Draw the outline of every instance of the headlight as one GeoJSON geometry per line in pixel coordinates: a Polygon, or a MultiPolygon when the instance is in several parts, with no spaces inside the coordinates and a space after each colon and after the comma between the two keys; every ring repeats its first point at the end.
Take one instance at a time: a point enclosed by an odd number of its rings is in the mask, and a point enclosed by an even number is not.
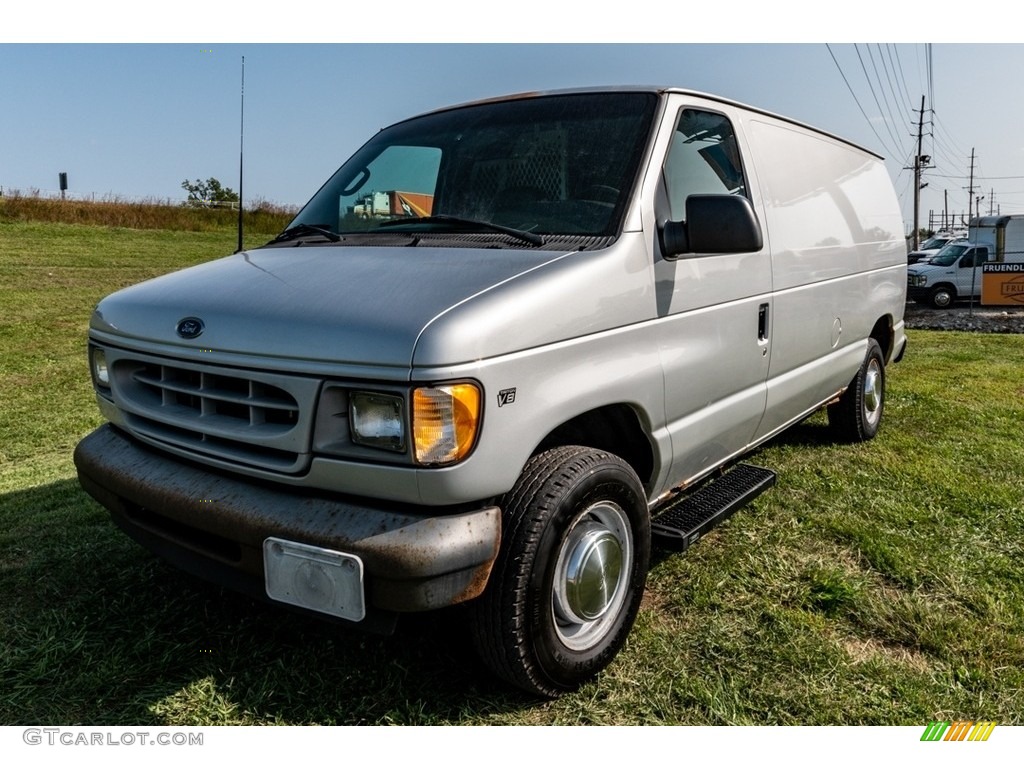
{"type": "Polygon", "coordinates": [[[349,401],[351,435],[353,443],[402,453],[405,449],[404,405],[402,397],[380,393],[352,392],[349,401]]]}
{"type": "Polygon", "coordinates": [[[460,383],[442,386],[417,388],[413,393],[412,424],[415,461],[420,464],[436,465],[454,463],[466,457],[474,446],[479,426],[481,399],[478,387],[470,383],[460,383]]]}
{"type": "Polygon", "coordinates": [[[468,382],[418,387],[408,390],[395,388],[374,391],[349,388],[343,383],[327,382],[319,398],[312,450],[336,456],[376,460],[370,449],[390,452],[392,456],[379,455],[376,459],[390,463],[412,463],[422,466],[446,466],[465,459],[474,448],[479,430],[483,400],[479,386],[468,382]]]}
{"type": "Polygon", "coordinates": [[[91,351],[90,356],[90,361],[93,378],[95,383],[99,386],[106,388],[110,388],[110,378],[104,350],[103,349],[94,347],[91,351]]]}
{"type": "Polygon", "coordinates": [[[916,287],[921,287],[927,285],[927,276],[923,275],[913,274],[909,276],[910,285],[916,287]]]}

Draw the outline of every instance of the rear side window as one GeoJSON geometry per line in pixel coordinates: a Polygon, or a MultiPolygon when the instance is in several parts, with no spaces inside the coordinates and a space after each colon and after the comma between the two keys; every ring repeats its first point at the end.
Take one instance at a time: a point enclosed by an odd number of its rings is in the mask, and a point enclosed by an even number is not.
{"type": "Polygon", "coordinates": [[[683,109],[677,122],[663,170],[672,221],[684,220],[686,198],[693,194],[724,194],[747,195],[747,189],[734,130],[728,118],[721,114],[692,109],[683,109]]]}

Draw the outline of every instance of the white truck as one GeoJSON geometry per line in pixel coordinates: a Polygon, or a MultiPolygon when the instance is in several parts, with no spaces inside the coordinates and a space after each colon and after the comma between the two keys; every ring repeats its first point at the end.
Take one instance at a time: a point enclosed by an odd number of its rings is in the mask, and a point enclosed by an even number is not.
{"type": "Polygon", "coordinates": [[[967,233],[966,231],[958,235],[951,232],[946,231],[937,233],[921,244],[919,248],[908,253],[908,264],[912,265],[918,263],[930,261],[944,246],[956,240],[962,239],[966,239],[967,233]]]}
{"type": "Polygon", "coordinates": [[[981,298],[983,265],[989,262],[1024,262],[1024,215],[1005,215],[974,218],[970,221],[968,238],[947,243],[928,263],[914,264],[908,268],[908,297],[919,303],[926,303],[936,308],[949,308],[959,299],[981,298]]]}
{"type": "Polygon", "coordinates": [[[881,158],[832,135],[733,101],[677,88],[618,88],[517,95],[439,110],[383,129],[344,163],[279,236],[265,245],[119,291],[101,301],[91,318],[88,359],[99,407],[109,422],[79,443],[74,456],[81,482],[130,536],[183,569],[259,597],[367,629],[391,631],[399,614],[468,602],[472,638],[483,661],[507,682],[544,697],[572,690],[604,668],[623,647],[643,596],[653,534],[682,550],[774,481],[774,473],[738,462],[753,449],[823,407],[839,440],[870,440],[882,424],[886,367],[905,352],[906,253],[899,205],[881,158]]]}

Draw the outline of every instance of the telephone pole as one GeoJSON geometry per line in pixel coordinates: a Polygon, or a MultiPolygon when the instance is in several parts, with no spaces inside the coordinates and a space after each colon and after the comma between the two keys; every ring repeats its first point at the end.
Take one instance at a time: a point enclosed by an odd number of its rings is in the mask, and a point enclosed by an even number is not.
{"type": "Polygon", "coordinates": [[[926,184],[922,185],[921,180],[922,168],[931,160],[930,156],[922,155],[923,122],[925,98],[922,94],[917,137],[917,150],[915,155],[913,168],[914,172],[914,201],[913,224],[913,250],[918,250],[920,246],[920,227],[919,223],[920,207],[920,191],[926,184]]]}
{"type": "Polygon", "coordinates": [[[972,147],[970,162],[970,167],[969,186],[967,187],[968,195],[968,226],[971,218],[971,205],[974,194],[974,185],[973,181],[975,161],[975,149],[972,147]]]}

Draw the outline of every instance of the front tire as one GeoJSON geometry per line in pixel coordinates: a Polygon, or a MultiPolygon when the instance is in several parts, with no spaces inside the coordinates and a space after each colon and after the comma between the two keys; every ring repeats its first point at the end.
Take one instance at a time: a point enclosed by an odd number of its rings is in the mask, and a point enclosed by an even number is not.
{"type": "Polygon", "coordinates": [[[830,428],[837,439],[847,442],[861,442],[872,439],[879,429],[884,409],[885,383],[885,363],[880,345],[873,337],[868,342],[868,349],[862,366],[838,402],[828,407],[828,419],[830,428]]]}
{"type": "Polygon", "coordinates": [[[937,286],[929,293],[929,302],[933,308],[944,309],[950,308],[954,303],[956,298],[956,292],[952,287],[946,286],[937,286]]]}
{"type": "Polygon", "coordinates": [[[650,554],[650,526],[643,487],[632,468],[616,455],[579,446],[550,449],[531,458],[515,486],[503,500],[503,542],[485,594],[472,605],[472,635],[477,651],[484,663],[500,678],[531,693],[551,698],[575,689],[604,669],[621,649],[634,622],[643,595],[650,554]]]}

